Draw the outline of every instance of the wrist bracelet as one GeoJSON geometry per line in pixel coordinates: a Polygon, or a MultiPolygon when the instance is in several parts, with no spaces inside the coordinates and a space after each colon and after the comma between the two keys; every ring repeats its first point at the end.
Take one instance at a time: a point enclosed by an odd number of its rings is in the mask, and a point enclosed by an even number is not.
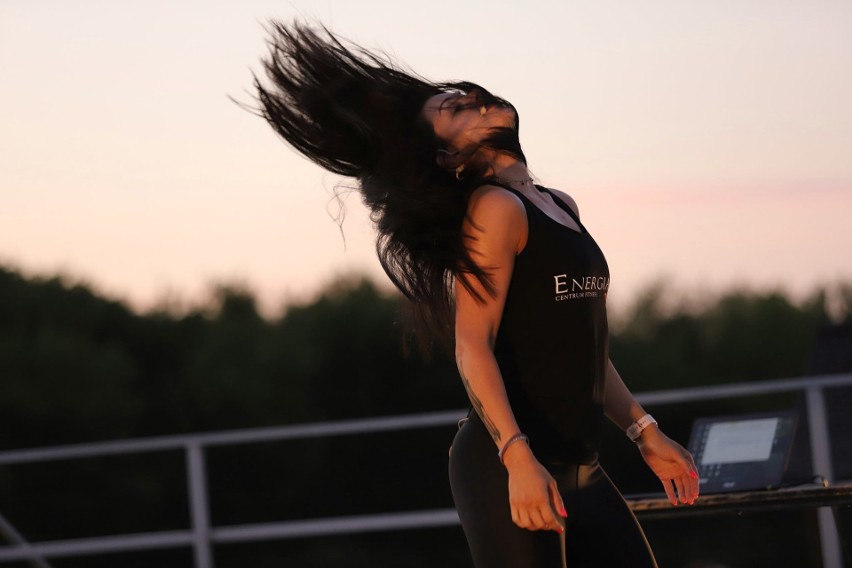
{"type": "Polygon", "coordinates": [[[509,439],[498,452],[498,458],[503,465],[503,457],[505,453],[509,446],[518,441],[523,440],[529,445],[529,440],[528,436],[522,433],[518,433],[509,438],[509,439]]]}
{"type": "Polygon", "coordinates": [[[652,424],[657,424],[657,422],[650,414],[646,414],[627,427],[626,434],[631,441],[636,442],[644,429],[652,424]]]}

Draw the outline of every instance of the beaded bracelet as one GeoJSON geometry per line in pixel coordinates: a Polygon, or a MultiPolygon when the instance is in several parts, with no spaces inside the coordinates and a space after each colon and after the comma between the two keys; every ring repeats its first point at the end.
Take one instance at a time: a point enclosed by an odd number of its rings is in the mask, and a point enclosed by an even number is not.
{"type": "Polygon", "coordinates": [[[504,455],[509,446],[518,441],[523,440],[529,445],[529,440],[528,436],[522,433],[517,433],[508,440],[498,452],[498,458],[502,464],[504,463],[503,458],[504,455]]]}

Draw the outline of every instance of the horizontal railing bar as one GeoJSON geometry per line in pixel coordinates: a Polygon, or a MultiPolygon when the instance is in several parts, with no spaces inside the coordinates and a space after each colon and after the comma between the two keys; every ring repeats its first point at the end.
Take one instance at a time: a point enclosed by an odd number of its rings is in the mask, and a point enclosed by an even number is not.
{"type": "Polygon", "coordinates": [[[642,404],[665,404],[747,396],[798,391],[803,391],[810,388],[830,388],[852,385],[852,374],[838,374],[789,379],[770,380],[727,384],[645,392],[635,394],[635,398],[642,404]]]}
{"type": "MultiPolygon", "coordinates": [[[[211,530],[211,541],[220,544],[278,539],[313,537],[334,534],[350,534],[366,532],[414,529],[458,525],[460,521],[455,509],[444,509],[350,516],[221,527],[211,530]]],[[[0,562],[25,560],[34,556],[57,557],[169,548],[192,545],[193,536],[190,531],[164,532],[122,535],[58,541],[37,542],[24,546],[14,546],[0,547],[0,562]]]]}
{"type": "Polygon", "coordinates": [[[212,533],[212,541],[218,543],[228,543],[278,539],[313,537],[334,534],[347,534],[376,531],[386,531],[458,525],[460,521],[455,508],[433,510],[327,518],[213,528],[212,533]]]}
{"type": "MultiPolygon", "coordinates": [[[[210,541],[217,544],[227,544],[258,541],[375,532],[454,526],[460,523],[456,510],[452,508],[334,517],[218,527],[211,530],[210,541]]],[[[839,485],[815,490],[816,485],[802,489],[793,488],[760,494],[758,499],[749,494],[709,495],[699,499],[699,507],[673,507],[665,498],[653,499],[634,499],[629,493],[624,496],[631,508],[641,518],[664,518],[678,516],[696,516],[711,515],[740,510],[784,509],[849,503],[850,481],[839,485]]],[[[27,546],[14,546],[0,547],[0,562],[25,560],[34,556],[57,557],[122,552],[191,546],[193,538],[191,531],[174,531],[31,543],[27,546]]]]}
{"type": "Polygon", "coordinates": [[[453,424],[466,413],[465,409],[438,412],[291,425],[230,431],[165,436],[141,439],[131,439],[20,450],[11,450],[0,452],[0,464],[24,463],[101,456],[106,455],[175,450],[194,444],[209,446],[334,436],[440,426],[453,424]]]}
{"type": "Polygon", "coordinates": [[[192,542],[193,534],[186,529],[181,531],[157,532],[86,538],[69,540],[37,542],[24,546],[19,545],[0,547],[0,562],[27,560],[36,555],[50,558],[96,554],[122,552],[190,546],[192,542]]]}
{"type": "MultiPolygon", "coordinates": [[[[0,465],[93,457],[108,455],[174,450],[182,449],[191,444],[206,446],[253,443],[327,436],[345,435],[441,426],[453,424],[466,413],[466,408],[438,412],[302,424],[240,430],[165,436],[139,439],[129,439],[64,446],[1,451],[0,465]]],[[[643,404],[664,404],[795,391],[811,388],[828,388],[852,385],[852,374],[842,374],[697,387],[636,393],[637,400],[643,404]]]]}
{"type": "Polygon", "coordinates": [[[9,450],[0,452],[0,465],[7,465],[19,463],[29,463],[70,459],[96,457],[109,455],[178,450],[182,450],[187,444],[187,439],[169,439],[170,437],[160,438],[130,439],[39,448],[32,448],[20,450],[9,450]]]}
{"type": "Polygon", "coordinates": [[[263,430],[250,430],[226,432],[208,436],[200,436],[199,441],[206,446],[291,439],[298,439],[367,433],[442,426],[455,423],[466,414],[466,408],[446,411],[349,420],[288,426],[263,430]]]}

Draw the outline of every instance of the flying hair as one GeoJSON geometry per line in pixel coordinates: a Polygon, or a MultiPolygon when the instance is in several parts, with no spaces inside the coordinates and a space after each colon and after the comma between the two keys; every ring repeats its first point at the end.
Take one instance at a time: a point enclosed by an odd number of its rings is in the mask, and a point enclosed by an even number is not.
{"type": "MultiPolygon", "coordinates": [[[[489,296],[495,292],[487,267],[481,267],[471,258],[467,241],[476,237],[462,232],[470,194],[491,176],[486,165],[465,161],[464,176],[457,176],[454,167],[447,167],[445,144],[436,137],[423,112],[424,102],[433,95],[454,90],[468,92],[477,88],[480,104],[510,104],[471,82],[434,83],[398,65],[389,58],[339,38],[325,27],[272,21],[268,29],[268,53],[262,62],[267,81],[253,77],[258,106],[256,110],[289,145],[326,170],[355,179],[364,203],[368,206],[378,234],[376,249],[381,265],[392,282],[409,301],[412,327],[425,354],[435,338],[446,348],[451,348],[453,321],[453,284],[456,279],[481,301],[485,300],[470,279],[474,278],[489,296]]],[[[517,128],[494,128],[479,146],[508,153],[525,162],[517,137],[517,128]]],[[[475,148],[457,159],[469,159],[475,148]]]]}

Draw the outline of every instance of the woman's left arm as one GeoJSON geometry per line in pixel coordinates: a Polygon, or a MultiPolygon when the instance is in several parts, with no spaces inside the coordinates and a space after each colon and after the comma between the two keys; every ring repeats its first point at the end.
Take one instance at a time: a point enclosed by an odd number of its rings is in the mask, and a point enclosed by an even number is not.
{"type": "MultiPolygon", "coordinates": [[[[681,502],[692,504],[699,494],[698,474],[692,455],[683,447],[663,434],[656,424],[652,424],[643,430],[636,442],[644,460],[661,481],[672,505],[677,505],[676,489],[681,502]]],[[[624,432],[633,422],[647,414],[629,391],[610,360],[608,360],[605,377],[605,395],[604,410],[607,417],[624,432]]]]}

